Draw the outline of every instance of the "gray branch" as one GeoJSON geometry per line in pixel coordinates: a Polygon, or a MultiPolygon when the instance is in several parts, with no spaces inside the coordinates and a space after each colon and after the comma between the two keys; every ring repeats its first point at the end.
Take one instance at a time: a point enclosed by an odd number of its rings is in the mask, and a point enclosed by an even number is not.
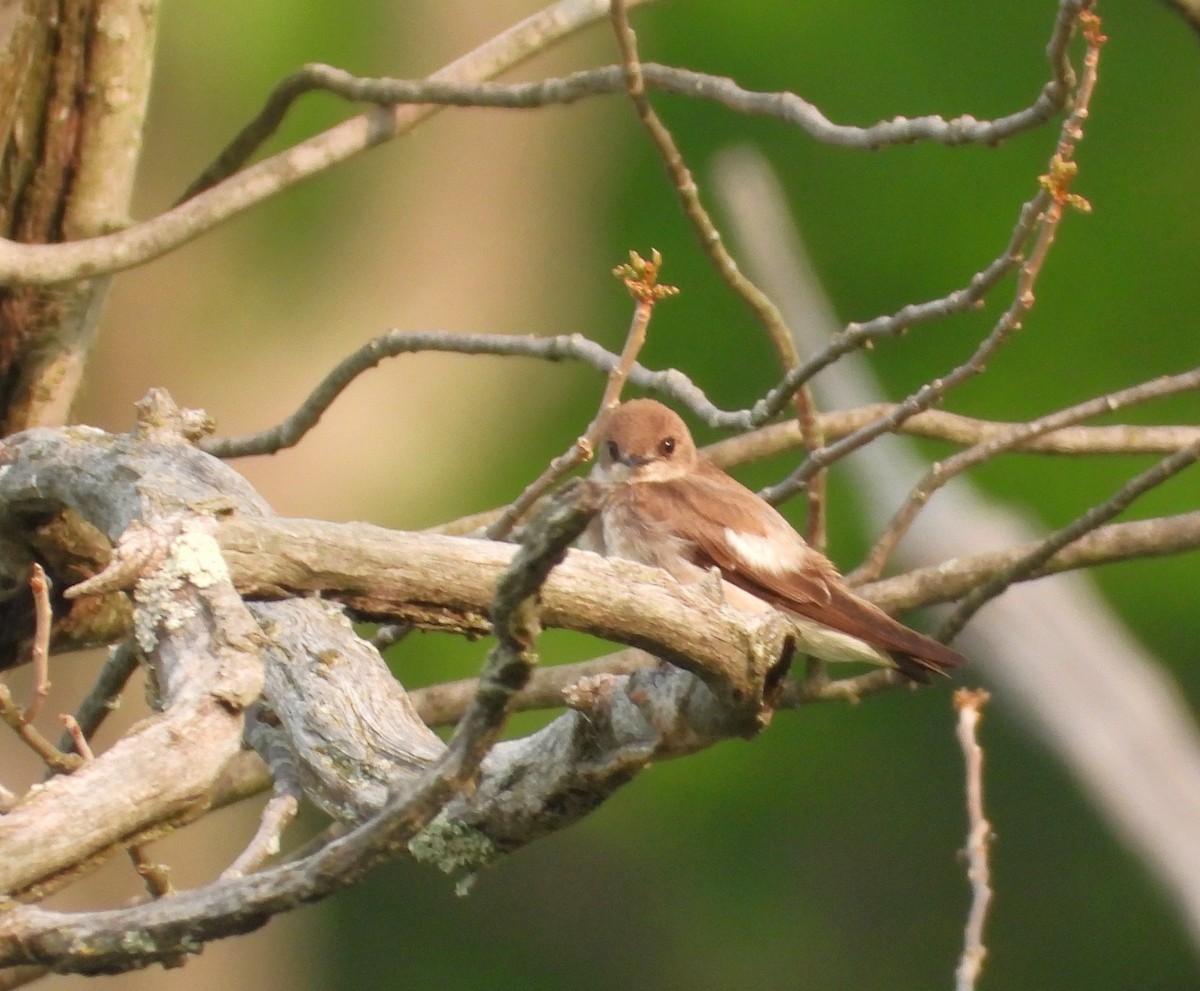
{"type": "MultiPolygon", "coordinates": [[[[527,548],[431,535],[396,534],[403,552],[390,561],[395,583],[407,581],[411,603],[430,620],[502,633],[471,705],[448,749],[417,717],[408,696],[334,603],[289,591],[281,601],[243,602],[212,534],[225,527],[261,548],[240,544],[227,555],[245,579],[270,560],[270,526],[283,525],[236,473],[188,442],[201,424],[158,393],[143,404],[137,431],[116,437],[91,429],[35,430],[6,439],[0,451],[0,520],[19,543],[33,522],[69,509],[115,545],[110,567],[72,589],[73,597],[131,590],[136,636],[162,694],[163,712],[73,774],[59,776],[0,818],[0,890],[19,900],[35,899],[62,874],[207,811],[224,767],[239,753],[244,708],[256,702],[272,713],[307,799],[356,828],[349,835],[301,861],[127,909],[74,915],[18,906],[0,917],[0,966],[37,963],[62,971],[91,972],[130,968],[196,951],[206,940],[248,931],[269,917],[353,883],[372,865],[405,849],[454,873],[474,873],[493,858],[580,818],[628,780],[655,755],[686,753],[733,735],[752,735],[769,719],[797,632],[773,619],[752,621],[712,599],[712,590],[674,588],[650,569],[628,572],[596,556],[573,551],[547,578],[547,571],[595,507],[598,494],[586,484],[556,500],[526,528],[527,548]],[[692,670],[667,665],[626,678],[587,679],[570,690],[576,708],[532,737],[487,749],[528,674],[537,622],[530,601],[536,592],[546,620],[648,647],[692,670]],[[479,773],[470,797],[460,789],[479,773]]],[[[326,546],[321,570],[334,574],[356,555],[370,560],[379,548],[365,528],[345,532],[353,541],[326,546]]],[[[254,580],[277,596],[291,580],[270,568],[254,580]]]]}

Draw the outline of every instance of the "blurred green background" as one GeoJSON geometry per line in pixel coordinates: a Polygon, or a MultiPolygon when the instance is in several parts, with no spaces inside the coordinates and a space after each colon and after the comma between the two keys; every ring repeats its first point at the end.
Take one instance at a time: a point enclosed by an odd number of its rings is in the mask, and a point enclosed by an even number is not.
{"type": "MultiPolygon", "coordinates": [[[[583,823],[517,854],[483,876],[465,900],[431,869],[397,861],[359,888],[245,938],[214,946],[183,972],[120,979],[126,983],[454,989],[920,989],[950,986],[969,895],[958,851],[966,834],[949,687],[781,714],[762,736],[651,769],[583,823]]],[[[629,106],[614,98],[532,113],[450,111],[410,136],[339,168],[145,268],[117,277],[79,419],[126,430],[134,401],[153,385],[216,414],[224,431],[254,430],[286,415],[328,367],[355,346],[389,327],[547,334],[578,331],[618,347],[630,304],[608,270],[631,249],[664,251],[667,279],[684,292],[656,312],[644,362],[681,367],[725,407],[752,402],[778,375],[761,329],[708,268],[629,106]]],[[[1109,37],[1075,187],[1096,209],[1067,217],[1039,285],[1036,310],[990,371],[949,398],[950,410],[1016,420],[1197,363],[1200,130],[1200,44],[1162,4],[1127,0],[1100,6],[1109,37]]],[[[356,384],[298,449],[240,466],[281,513],[421,527],[505,502],[586,425],[603,385],[594,373],[513,361],[419,356],[388,363],[356,384]]],[[[908,4],[861,0],[832,5],[675,0],[635,12],[644,58],[732,76],[747,87],[795,90],[837,121],[864,124],[899,114],[998,116],[1030,103],[1044,83],[1053,2],[908,4]]],[[[655,103],[704,187],[714,154],[734,143],[754,143],[777,167],[820,274],[842,319],[867,319],[961,286],[1002,249],[1054,146],[1057,124],[991,149],[920,146],[865,153],[827,148],[776,121],[744,119],[716,106],[657,95],[655,103]]],[[[997,833],[985,988],[1177,989],[1197,986],[1196,959],[1171,905],[1000,696],[984,720],[989,811],[997,833]]],[[[422,76],[535,8],[531,3],[353,2],[320,5],[265,0],[253,5],[167,5],[136,215],[162,210],[257,108],[273,83],[302,62],[323,60],[362,74],[422,76]]],[[[1196,704],[1200,699],[1195,555],[1105,568],[1095,575],[1109,601],[1196,704]]],[[[1054,528],[1101,500],[1153,459],[1055,460],[1010,456],[976,476],[991,493],[1054,528]]],[[[894,400],[963,360],[1012,295],[1006,282],[983,310],[878,346],[871,362],[894,400]]],[[[477,670],[487,645],[413,637],[390,660],[412,686],[477,670]]],[[[602,23],[512,76],[530,79],[614,60],[612,39],[602,23]]],[[[833,473],[831,555],[846,569],[866,545],[842,477],[833,473]]],[[[1193,469],[1136,506],[1133,517],[1194,508],[1200,489],[1193,469]]],[[[311,96],[271,148],[339,120],[346,110],[330,97],[311,96]]],[[[1196,399],[1192,396],[1131,413],[1138,422],[1196,422],[1196,399]]],[[[246,815],[218,820],[211,847],[238,849],[251,825],[246,815]]],[[[563,635],[546,639],[546,663],[585,656],[591,645],[563,635]]],[[[211,877],[195,847],[181,846],[185,869],[211,877]]]]}

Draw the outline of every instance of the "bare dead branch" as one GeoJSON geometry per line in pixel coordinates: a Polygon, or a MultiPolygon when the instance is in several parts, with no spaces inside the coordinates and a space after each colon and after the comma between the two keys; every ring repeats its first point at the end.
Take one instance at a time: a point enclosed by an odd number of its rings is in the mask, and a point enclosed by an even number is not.
{"type": "MultiPolygon", "coordinates": [[[[232,216],[340,162],[411,129],[449,103],[500,104],[511,98],[486,89],[473,93],[438,89],[494,76],[602,16],[609,6],[601,0],[562,0],[476,49],[405,92],[403,81],[355,82],[326,67],[305,67],[296,81],[285,81],[257,120],[250,123],[173,209],[117,233],[56,244],[32,245],[0,240],[0,280],[10,283],[46,285],[118,271],[167,253],[232,216]],[[229,177],[276,128],[287,106],[311,81],[334,91],[341,87],[346,96],[387,102],[229,177]],[[398,104],[406,95],[415,101],[408,105],[398,104]]],[[[970,141],[992,143],[1045,122],[1063,107],[1071,77],[1065,52],[1072,22],[1087,0],[1062,0],[1048,51],[1055,74],[1031,107],[994,121],[980,121],[965,115],[948,121],[940,117],[898,118],[865,129],[830,124],[816,108],[791,94],[752,94],[729,81],[659,66],[643,73],[652,86],[721,100],[743,113],[773,112],[802,126],[820,140],[863,148],[930,139],[953,145],[970,141]]],[[[614,93],[622,87],[620,66],[598,71],[586,85],[614,93]]],[[[569,84],[544,102],[566,102],[583,96],[578,80],[569,84]]],[[[538,105],[534,90],[520,95],[530,105],[538,105]]]]}
{"type": "MultiPolygon", "coordinates": [[[[917,304],[907,304],[893,314],[881,316],[863,323],[853,322],[831,338],[826,347],[794,368],[753,407],[751,427],[765,423],[777,416],[788,403],[795,390],[842,356],[888,337],[899,337],[918,324],[973,310],[985,299],[989,291],[1020,263],[1022,246],[1031,234],[1038,216],[1037,202],[1025,204],[1004,251],[971,278],[966,286],[937,299],[917,304]]],[[[900,419],[892,429],[897,429],[904,420],[900,419]]]]}
{"type": "Polygon", "coordinates": [[[225,880],[131,908],[77,914],[46,911],[33,906],[16,907],[0,917],[0,966],[45,964],[60,972],[113,973],[136,969],[198,951],[209,940],[256,930],[273,914],[301,906],[358,882],[369,869],[394,855],[396,847],[418,831],[474,771],[467,756],[459,752],[436,763],[417,784],[395,796],[378,816],[306,859],[241,878],[225,880]]]}
{"type": "MultiPolygon", "coordinates": [[[[1022,573],[1022,580],[1031,580],[1045,575],[1144,557],[1176,554],[1200,548],[1200,510],[1180,515],[1097,527],[1053,554],[1034,570],[1022,573]]],[[[889,611],[899,611],[921,605],[952,601],[966,595],[991,577],[1012,568],[1044,547],[1044,541],[1035,541],[996,551],[950,560],[934,566],[916,569],[901,576],[882,580],[855,590],[889,611]]]]}
{"type": "MultiPolygon", "coordinates": [[[[0,239],[0,283],[46,285],[123,270],[167,253],[239,213],[347,159],[409,131],[442,108],[428,103],[414,106],[377,107],[272,156],[155,217],[112,234],[55,244],[26,244],[0,239]]],[[[434,73],[432,79],[463,82],[495,76],[604,16],[607,11],[607,0],[559,0],[434,73]]]]}
{"type": "Polygon", "coordinates": [[[73,715],[65,714],[59,717],[64,726],[64,732],[68,736],[75,751],[84,761],[94,760],[94,754],[87,739],[84,735],[80,726],[73,715]]]}
{"type": "MultiPolygon", "coordinates": [[[[169,879],[169,870],[164,866],[151,861],[142,844],[134,843],[128,847],[129,857],[136,871],[144,880],[150,897],[157,898],[173,892],[169,879]]],[[[70,744],[85,762],[93,761],[95,757],[87,738],[75,717],[65,713],[60,718],[65,728],[65,734],[70,738],[70,744]]]]}
{"type": "MultiPolygon", "coordinates": [[[[558,708],[565,705],[564,692],[582,679],[599,675],[627,675],[640,669],[660,663],[657,658],[643,651],[630,649],[582,662],[538,668],[514,701],[514,711],[520,711],[558,708]]],[[[457,721],[474,692],[477,679],[472,678],[448,682],[413,690],[411,697],[423,721],[433,727],[451,725],[457,721]]]]}
{"type": "MultiPolygon", "coordinates": [[[[341,601],[362,614],[407,619],[423,627],[472,634],[490,632],[487,613],[495,584],[516,551],[513,545],[437,534],[396,532],[365,524],[331,524],[318,521],[232,518],[219,524],[225,556],[242,592],[251,598],[302,595],[321,585],[329,599],[341,601]]],[[[766,671],[746,662],[760,641],[771,642],[783,635],[767,617],[754,617],[716,601],[708,590],[680,585],[660,570],[580,551],[571,551],[542,588],[542,621],[646,649],[696,673],[719,693],[746,699],[761,698],[766,671]]],[[[858,642],[815,625],[797,634],[804,649],[839,656],[858,642]]],[[[856,652],[857,660],[879,663],[877,654],[856,652]]]]}
{"type": "MultiPolygon", "coordinates": [[[[294,413],[278,425],[265,431],[237,438],[207,439],[201,442],[201,448],[217,457],[228,458],[272,453],[294,445],[313,427],[336,398],[356,377],[389,357],[427,351],[431,352],[526,357],[549,361],[579,360],[606,374],[612,374],[620,364],[620,357],[578,334],[550,337],[458,334],[442,332],[405,332],[393,330],[376,337],[341,361],[325,378],[294,413]]],[[[628,379],[641,388],[656,391],[692,408],[707,420],[724,416],[685,375],[673,369],[657,372],[649,371],[634,362],[628,373],[628,379]]]]}
{"type": "Polygon", "coordinates": [[[1034,288],[1066,207],[1086,208],[1086,202],[1067,191],[1077,169],[1072,157],[1081,138],[1097,76],[1100,49],[1104,41],[1089,3],[1081,3],[1077,15],[1087,41],[1083,74],[1074,98],[1074,108],[1061,127],[1058,142],[1046,175],[1041,178],[1042,191],[1023,207],[1017,229],[1021,230],[1027,219],[1032,221],[1032,246],[1017,275],[1015,298],[971,357],[943,377],[932,380],[898,406],[892,414],[808,456],[806,460],[783,481],[763,491],[768,501],[779,502],[796,493],[817,471],[894,428],[905,419],[941,402],[950,390],[983,372],[992,356],[1012,337],[1035,302],[1034,288]]]}
{"type": "Polygon", "coordinates": [[[1108,394],[1013,427],[1006,433],[990,438],[935,465],[915,487],[853,576],[858,581],[871,581],[881,574],[889,557],[935,491],[960,473],[1026,441],[1041,437],[1086,419],[1163,396],[1200,388],[1200,368],[1180,375],[1160,377],[1133,387],[1108,394]]]}
{"type": "Polygon", "coordinates": [[[305,860],[246,878],[230,876],[204,889],[132,909],[76,915],[49,913],[27,907],[13,910],[0,919],[0,963],[52,963],[56,969],[92,973],[122,971],[196,952],[205,941],[256,927],[271,914],[304,904],[358,880],[370,867],[393,855],[400,844],[415,835],[452,796],[463,789],[473,778],[501,728],[512,698],[524,683],[535,659],[531,651],[538,632],[535,599],[546,576],[598,507],[595,487],[581,486],[557,500],[527,528],[528,541],[513,558],[497,586],[493,615],[498,640],[480,677],[479,687],[444,752],[413,788],[388,802],[381,815],[305,860]],[[220,896],[234,892],[236,909],[220,896]]]}
{"type": "MultiPolygon", "coordinates": [[[[816,106],[789,92],[768,93],[748,91],[727,78],[653,63],[641,64],[646,86],[674,94],[717,102],[738,113],[772,116],[805,130],[812,138],[826,144],[864,150],[921,142],[991,145],[1041,125],[1062,110],[1074,79],[1066,50],[1080,2],[1061,3],[1047,51],[1054,74],[1031,106],[995,120],[980,120],[965,114],[948,120],[941,116],[899,117],[866,128],[832,123],[816,106]]],[[[280,82],[269,95],[263,108],[180,198],[181,203],[234,174],[277,129],[294,103],[307,93],[320,89],[350,101],[389,105],[422,104],[444,106],[532,109],[572,103],[585,98],[625,91],[624,65],[614,65],[577,72],[562,78],[513,84],[467,82],[434,76],[419,80],[361,77],[329,65],[310,62],[280,82]]]]}
{"type": "Polygon", "coordinates": [[[957,735],[964,758],[966,782],[966,802],[969,826],[966,853],[968,864],[967,873],[972,892],[972,900],[964,932],[964,944],[956,974],[956,991],[974,991],[987,952],[983,939],[983,931],[992,895],[990,884],[989,851],[992,827],[986,817],[983,801],[983,751],[977,740],[977,730],[983,707],[990,701],[987,691],[959,689],[953,697],[958,714],[957,735]]]}
{"type": "Polygon", "coordinates": [[[278,853],[282,836],[287,827],[295,818],[299,810],[298,795],[288,792],[274,794],[262,812],[259,827],[251,841],[245,849],[221,875],[222,879],[235,879],[253,872],[264,862],[278,853]]]}
{"type": "MultiPolygon", "coordinates": [[[[593,681],[625,676],[656,667],[662,662],[648,652],[633,649],[620,651],[586,661],[537,669],[514,702],[514,711],[544,710],[567,706],[578,708],[571,700],[577,686],[593,681]]],[[[779,709],[789,709],[816,702],[829,701],[853,702],[880,691],[913,687],[911,682],[890,668],[881,668],[860,675],[818,683],[807,677],[786,682],[776,704],[779,709]]],[[[476,686],[476,679],[465,679],[414,690],[412,698],[422,716],[431,726],[452,725],[460,716],[476,686]]]]}
{"type": "Polygon", "coordinates": [[[527,682],[537,660],[534,648],[540,631],[538,596],[553,568],[561,563],[569,545],[581,534],[602,503],[603,491],[595,484],[585,481],[567,486],[528,524],[520,547],[499,579],[490,611],[496,644],[490,651],[471,702],[460,719],[448,749],[461,748],[477,766],[494,742],[513,701],[527,682]]]}
{"type": "MultiPolygon", "coordinates": [[[[176,893],[170,878],[170,869],[166,865],[156,862],[150,858],[144,844],[132,844],[129,848],[129,856],[136,872],[142,878],[149,896],[156,899],[176,893]]],[[[164,966],[175,966],[182,965],[183,959],[181,955],[173,958],[164,958],[164,966]]]]}
{"type": "MultiPolygon", "coordinates": [[[[1032,580],[1045,575],[1148,556],[1170,555],[1200,549],[1200,511],[1178,516],[1101,526],[1057,553],[1022,580],[1032,580]]],[[[952,560],[856,588],[857,593],[893,612],[959,598],[1000,571],[1042,547],[1041,540],[1000,551],[952,560]]],[[[626,650],[588,661],[540,669],[515,703],[519,709],[545,709],[563,706],[563,691],[584,678],[606,675],[626,675],[657,662],[642,651],[626,650]]],[[[852,701],[880,690],[903,687],[904,680],[885,668],[815,686],[803,680],[787,682],[778,707],[790,708],[816,701],[852,701]]],[[[412,698],[422,716],[430,725],[444,725],[456,720],[474,686],[474,678],[417,689],[412,698]]]]}
{"type": "Polygon", "coordinates": [[[23,709],[16,704],[7,685],[0,684],[0,720],[8,724],[22,741],[52,770],[60,772],[70,772],[78,766],[79,758],[74,755],[61,752],[35,728],[26,721],[23,709]]]}
{"type": "Polygon", "coordinates": [[[1200,456],[1200,441],[1163,459],[1151,469],[1136,476],[1109,499],[1087,511],[1070,524],[1053,533],[1033,551],[1023,555],[970,591],[948,619],[940,627],[939,636],[949,640],[961,629],[976,611],[1014,582],[1041,569],[1060,551],[1123,511],[1141,495],[1193,464],[1200,456]]]}
{"type": "Polygon", "coordinates": [[[21,857],[6,858],[0,868],[0,890],[16,892],[94,854],[117,845],[152,825],[176,822],[205,807],[206,793],[224,764],[241,747],[240,707],[257,693],[256,667],[257,649],[252,620],[231,587],[213,579],[213,569],[220,566],[214,543],[206,553],[199,530],[182,527],[159,571],[140,583],[135,595],[143,612],[139,633],[157,669],[157,683],[168,708],[94,760],[81,763],[72,755],[75,772],[50,779],[0,822],[0,842],[7,850],[22,850],[21,857]],[[197,590],[191,599],[176,593],[193,587],[197,590]],[[209,622],[215,615],[224,623],[214,631],[209,622]],[[180,747],[179,740],[195,741],[193,747],[180,747]],[[188,584],[188,574],[204,585],[188,584]],[[55,843],[44,842],[46,835],[55,835],[55,843]]]}
{"type": "MultiPolygon", "coordinates": [[[[1110,426],[1065,427],[1050,434],[1021,440],[1006,449],[1012,452],[1072,456],[1099,455],[1167,454],[1180,449],[1200,438],[1200,426],[1114,425],[1110,426]]],[[[1019,423],[988,421],[940,410],[928,410],[906,420],[896,428],[896,434],[920,437],[968,447],[997,440],[1024,426],[1019,423]]],[[[767,458],[802,445],[798,427],[792,420],[760,428],[750,433],[714,443],[705,448],[705,455],[722,467],[730,467],[767,458]]],[[[822,414],[822,427],[828,437],[838,439],[894,411],[895,404],[881,403],[822,414]]]]}

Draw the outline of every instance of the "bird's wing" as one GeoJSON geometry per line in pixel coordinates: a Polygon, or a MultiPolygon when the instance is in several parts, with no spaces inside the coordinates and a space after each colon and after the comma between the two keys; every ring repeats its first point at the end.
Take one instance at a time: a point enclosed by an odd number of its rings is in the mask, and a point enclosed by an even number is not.
{"type": "Polygon", "coordinates": [[[691,549],[692,563],[706,569],[715,565],[727,580],[765,598],[777,597],[802,612],[804,607],[828,605],[839,581],[836,569],[824,556],[810,548],[785,519],[758,496],[728,476],[704,464],[705,470],[695,471],[682,478],[631,487],[637,503],[635,510],[641,518],[655,521],[686,542],[691,549]]]}
{"type": "Polygon", "coordinates": [[[693,563],[705,568],[717,566],[725,579],[764,600],[895,653],[901,670],[915,680],[928,681],[928,671],[943,672],[964,662],[957,652],[907,627],[850,591],[833,565],[824,555],[811,548],[781,515],[751,491],[707,464],[683,478],[630,487],[642,490],[636,512],[670,530],[692,548],[693,563]]]}

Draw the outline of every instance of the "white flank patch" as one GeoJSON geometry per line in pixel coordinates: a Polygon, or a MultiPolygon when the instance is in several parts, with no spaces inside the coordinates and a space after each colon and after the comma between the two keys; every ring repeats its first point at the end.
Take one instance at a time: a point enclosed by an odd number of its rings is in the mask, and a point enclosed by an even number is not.
{"type": "Polygon", "coordinates": [[[738,557],[745,562],[749,570],[781,575],[803,568],[806,547],[797,541],[775,539],[741,532],[726,527],[724,531],[725,539],[738,557]]]}

